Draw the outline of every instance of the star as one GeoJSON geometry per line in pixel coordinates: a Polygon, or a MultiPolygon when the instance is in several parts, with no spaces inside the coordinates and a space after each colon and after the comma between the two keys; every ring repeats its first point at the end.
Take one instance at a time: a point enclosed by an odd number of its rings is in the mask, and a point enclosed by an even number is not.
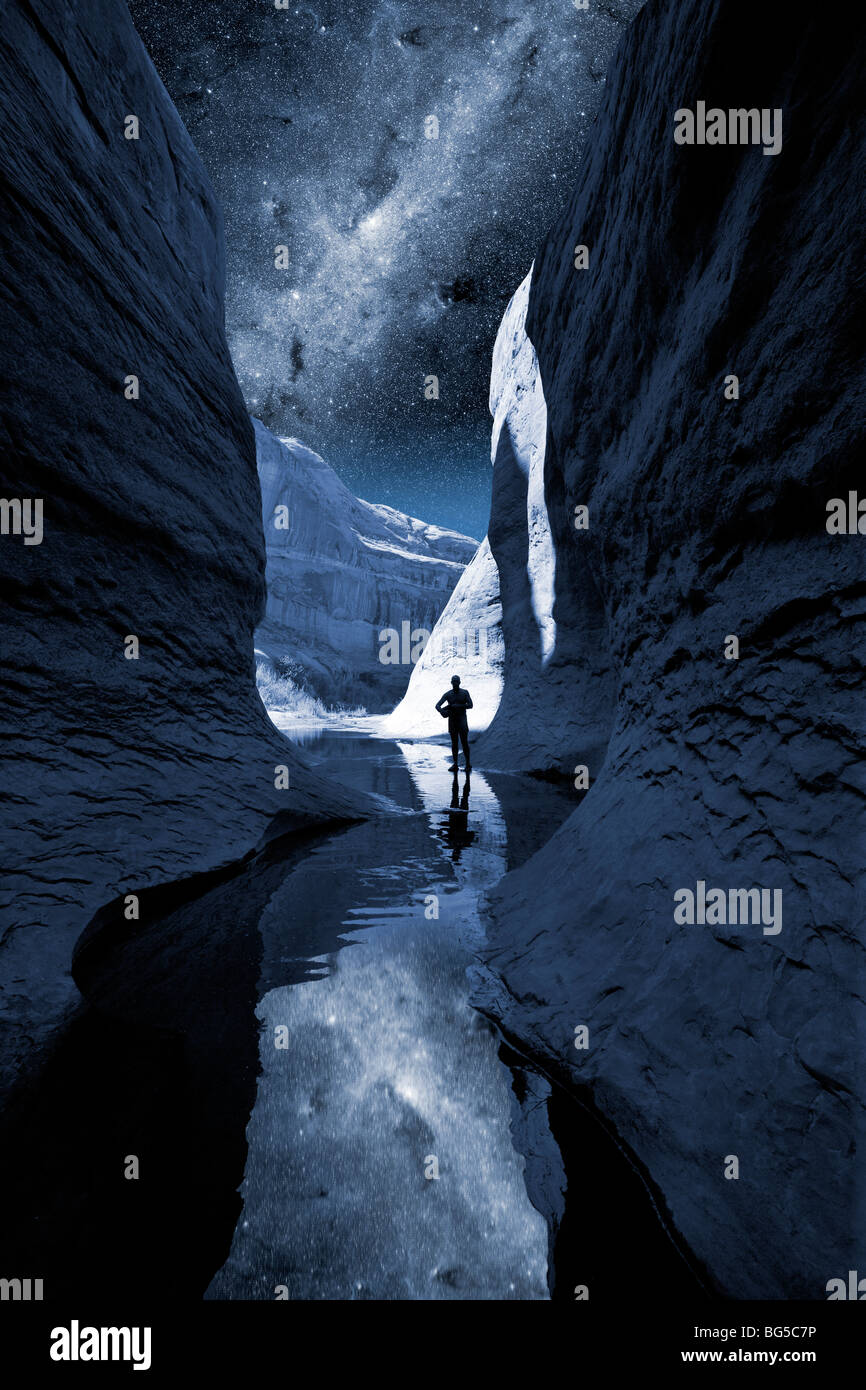
{"type": "Polygon", "coordinates": [[[526,274],[543,234],[567,204],[589,125],[604,91],[599,77],[641,0],[617,0],[623,22],[590,9],[582,15],[578,46],[567,14],[541,0],[489,0],[484,23],[466,23],[465,0],[438,0],[425,19],[408,0],[333,0],[325,14],[298,6],[292,19],[257,0],[214,0],[207,6],[178,6],[175,0],[129,0],[133,18],[188,129],[223,206],[226,238],[226,324],[230,351],[246,402],[275,433],[296,436],[329,460],[350,488],[375,502],[387,487],[402,510],[480,536],[486,528],[490,489],[488,391],[493,342],[508,300],[526,274]],[[433,373],[441,379],[439,400],[423,400],[424,379],[433,373]],[[277,245],[288,246],[290,269],[274,268],[277,245]],[[472,285],[471,293],[442,296],[441,286],[472,285]],[[437,139],[424,134],[430,116],[438,122],[437,139]]]}

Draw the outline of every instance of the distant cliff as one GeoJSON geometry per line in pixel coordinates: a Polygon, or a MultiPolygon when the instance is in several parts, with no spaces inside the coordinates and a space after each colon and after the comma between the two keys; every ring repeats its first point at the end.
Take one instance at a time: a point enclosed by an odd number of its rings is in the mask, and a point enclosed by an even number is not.
{"type": "Polygon", "coordinates": [[[864,979],[855,890],[863,865],[862,644],[866,566],[863,535],[827,533],[827,503],[864,487],[864,317],[861,233],[865,129],[851,122],[865,60],[863,22],[802,6],[782,24],[722,0],[650,0],[621,43],[567,216],[551,230],[536,259],[525,320],[530,350],[495,361],[496,392],[514,402],[499,428],[490,540],[501,581],[505,654],[503,697],[477,761],[589,778],[589,791],[547,847],[492,892],[486,1006],[513,1039],[601,1117],[646,1176],[668,1220],[722,1293],[735,1297],[825,1299],[827,1281],[863,1264],[854,1149],[864,1101],[857,1069],[864,979]],[[674,142],[674,112],[701,102],[722,108],[782,109],[782,149],[768,157],[760,145],[686,146],[674,142]],[[782,919],[673,915],[680,890],[699,896],[703,889],[781,892],[782,919]],[[533,572],[532,467],[542,478],[535,515],[548,528],[553,568],[533,572]],[[541,393],[545,409],[519,412],[541,393]]]}
{"type": "Polygon", "coordinates": [[[131,24],[126,6],[111,0],[56,6],[44,0],[7,0],[0,17],[3,203],[0,231],[4,269],[2,320],[6,376],[2,408],[3,496],[11,506],[0,544],[3,591],[3,706],[9,730],[4,766],[3,1033],[0,1079],[8,1079],[79,998],[68,973],[72,944],[92,913],[114,895],[220,864],[250,850],[276,812],[297,826],[347,815],[358,807],[336,787],[320,782],[269,722],[254,682],[253,630],[263,610],[265,560],[253,432],[230,362],[223,327],[223,246],[220,213],[198,157],[131,24]],[[41,543],[28,543],[13,504],[42,506],[41,543]]]}
{"type": "Polygon", "coordinates": [[[454,587],[477,548],[476,540],[356,498],[321,457],[294,439],[279,440],[255,420],[263,524],[267,548],[267,602],[265,619],[256,633],[256,645],[282,668],[296,673],[306,689],[328,705],[364,705],[371,712],[390,710],[405,691],[411,670],[412,632],[431,632],[454,587]],[[387,629],[400,640],[388,648],[387,629]],[[381,656],[398,656],[396,661],[382,661],[381,656]]]}

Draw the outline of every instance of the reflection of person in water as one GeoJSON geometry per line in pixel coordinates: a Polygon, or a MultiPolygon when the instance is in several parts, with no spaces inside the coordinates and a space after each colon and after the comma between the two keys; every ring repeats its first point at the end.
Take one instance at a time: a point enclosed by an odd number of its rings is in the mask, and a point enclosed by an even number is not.
{"type": "Polygon", "coordinates": [[[457,774],[455,773],[452,784],[452,793],[447,826],[444,837],[452,850],[451,858],[455,864],[459,862],[462,850],[474,840],[476,832],[468,830],[468,819],[470,780],[467,772],[461,797],[460,793],[457,774]]]}
{"type": "Polygon", "coordinates": [[[449,770],[456,771],[458,759],[458,738],[462,746],[466,771],[471,766],[469,749],[467,711],[473,707],[473,702],[467,690],[461,688],[461,678],[455,675],[451,680],[451,690],[446,692],[437,703],[435,708],[444,718],[447,714],[452,751],[452,764],[449,770]]]}

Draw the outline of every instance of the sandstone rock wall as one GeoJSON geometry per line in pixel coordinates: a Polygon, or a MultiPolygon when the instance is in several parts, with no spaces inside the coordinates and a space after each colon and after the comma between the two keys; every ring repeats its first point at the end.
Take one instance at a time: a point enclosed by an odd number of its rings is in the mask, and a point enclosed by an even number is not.
{"type": "Polygon", "coordinates": [[[72,943],[93,912],[114,894],[217,865],[249,851],[275,813],[300,826],[357,812],[357,802],[315,778],[266,717],[254,687],[253,630],[264,605],[264,551],[253,433],[230,362],[223,329],[223,248],[220,216],[207,176],[122,4],[105,0],[53,5],[44,0],[8,0],[0,17],[2,82],[2,319],[7,377],[0,417],[3,497],[43,500],[43,537],[38,545],[12,533],[1,536],[4,713],[8,728],[3,776],[2,1076],[8,1080],[78,998],[68,972],[72,943]],[[289,789],[275,789],[275,765],[289,767],[289,789]],[[139,399],[126,399],[127,377],[138,377],[139,399]],[[139,118],[138,139],[126,139],[129,115],[139,118]],[[127,659],[128,637],[139,639],[138,659],[127,659]]]}
{"type": "MultiPolygon", "coordinates": [[[[492,893],[489,1008],[513,1037],[598,1110],[662,1194],[671,1222],[723,1292],[733,1297],[826,1299],[826,1281],[862,1264],[862,1209],[854,1148],[862,1117],[863,910],[862,634],[866,573],[863,536],[827,534],[827,502],[863,485],[864,330],[860,203],[866,162],[857,94],[865,57],[863,23],[853,15],[838,27],[807,5],[780,19],[720,0],[650,0],[621,43],[568,215],[552,229],[536,257],[526,323],[547,410],[544,495],[556,553],[554,620],[570,634],[555,685],[541,667],[525,566],[524,481],[513,464],[496,485],[490,535],[502,581],[506,687],[487,747],[504,761],[512,707],[530,699],[538,713],[534,766],[568,771],[575,762],[596,763],[589,792],[548,846],[492,893]],[[783,149],[770,156],[758,146],[684,146],[673,142],[674,112],[703,100],[710,107],[783,109],[783,149]],[[783,925],[675,922],[675,892],[721,887],[782,891],[783,925]],[[589,529],[573,529],[576,505],[589,507],[589,529]],[[589,247],[589,269],[575,269],[575,246],[589,247]],[[739,399],[725,399],[727,376],[739,377],[739,399]],[[575,1027],[588,1025],[587,1049],[574,1048],[575,1027]],[[739,1179],[724,1177],[729,1155],[739,1159],[739,1179]],[[509,651],[509,635],[523,627],[521,651],[509,651]]],[[[534,363],[525,354],[524,397],[537,389],[534,363]]]]}

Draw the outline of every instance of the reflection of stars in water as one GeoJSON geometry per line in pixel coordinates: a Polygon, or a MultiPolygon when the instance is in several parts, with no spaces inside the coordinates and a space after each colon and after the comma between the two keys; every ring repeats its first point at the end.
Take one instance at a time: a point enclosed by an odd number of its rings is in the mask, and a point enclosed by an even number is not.
{"type": "MultiPolygon", "coordinates": [[[[297,865],[272,897],[260,927],[269,961],[264,984],[285,951],[285,935],[321,917],[309,948],[346,932],[344,948],[326,957],[331,972],[321,979],[267,988],[258,1006],[261,1070],[256,1101],[247,1129],[248,1155],[242,1191],[244,1208],[228,1260],[209,1289],[208,1298],[272,1299],[274,1283],[287,1284],[290,1298],[546,1299],[547,1230],[529,1200],[511,1133],[511,1084],[498,1058],[497,1036],[469,1006],[470,941],[478,940],[477,897],[507,869],[507,828],[500,801],[480,771],[475,780],[478,837],[461,864],[453,869],[435,834],[444,785],[440,751],[409,743],[404,750],[412,782],[399,801],[425,813],[398,818],[386,841],[368,822],[332,839],[297,865]],[[428,890],[440,894],[441,916],[429,922],[421,910],[428,890]],[[272,1046],[276,1026],[288,1029],[288,1049],[272,1046]],[[427,1155],[436,1155],[440,1181],[425,1176],[427,1155]]],[[[343,765],[354,743],[340,741],[340,758],[322,760],[321,767],[343,765]]],[[[381,786],[378,758],[372,764],[368,787],[381,786]]]]}
{"type": "Polygon", "coordinates": [[[491,0],[468,16],[465,0],[440,0],[421,14],[409,0],[334,0],[326,12],[303,4],[281,12],[257,0],[178,6],[177,0],[129,0],[134,19],[195,141],[224,206],[227,238],[227,323],[232,354],[249,405],[276,432],[297,435],[324,454],[361,495],[417,511],[421,500],[464,490],[453,506],[464,511],[489,491],[487,394],[491,348],[504,305],[525,274],[543,232],[565,205],[610,54],[642,0],[615,0],[584,13],[534,0],[491,0]],[[440,376],[440,399],[425,403],[422,381],[428,373],[440,376]],[[276,245],[288,246],[290,270],[274,269],[276,245]],[[425,139],[424,119],[436,114],[440,138],[425,139]]]}

